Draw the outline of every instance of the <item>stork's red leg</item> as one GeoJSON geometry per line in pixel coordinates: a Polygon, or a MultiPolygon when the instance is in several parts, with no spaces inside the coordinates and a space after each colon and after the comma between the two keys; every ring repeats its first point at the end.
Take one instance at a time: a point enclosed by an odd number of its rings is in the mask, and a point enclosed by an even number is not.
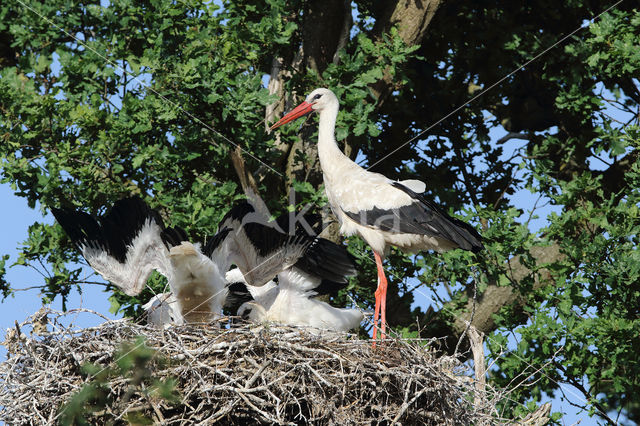
{"type": "Polygon", "coordinates": [[[380,313],[381,303],[379,296],[379,292],[381,280],[380,281],[380,276],[378,273],[378,286],[374,294],[375,294],[375,300],[374,319],[374,323],[373,334],[372,336],[374,341],[373,343],[374,348],[375,346],[375,340],[377,339],[378,323],[380,313]]]}
{"type": "Polygon", "coordinates": [[[373,338],[375,341],[377,337],[378,317],[380,313],[381,326],[382,330],[380,338],[385,339],[386,323],[386,296],[388,283],[383,268],[381,256],[374,251],[374,256],[376,261],[378,276],[378,286],[375,293],[376,301],[374,315],[374,325],[373,338]]]}

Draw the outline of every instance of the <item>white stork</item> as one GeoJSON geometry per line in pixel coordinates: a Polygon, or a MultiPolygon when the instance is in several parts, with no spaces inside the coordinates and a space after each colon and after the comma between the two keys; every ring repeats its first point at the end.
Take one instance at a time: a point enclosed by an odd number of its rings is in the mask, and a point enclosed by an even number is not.
{"type": "Polygon", "coordinates": [[[387,280],[385,276],[382,261],[391,244],[410,253],[426,250],[441,252],[456,248],[477,252],[483,248],[480,235],[473,227],[444,213],[432,202],[421,196],[427,186],[418,180],[394,181],[380,174],[367,171],[347,157],[338,147],[334,135],[339,103],[333,92],[325,88],[319,88],[310,93],[304,101],[271,127],[272,130],[284,124],[315,111],[319,113],[318,154],[323,174],[325,189],[330,205],[341,225],[340,232],[346,236],[359,234],[372,248],[377,266],[378,276],[378,286],[376,293],[373,339],[377,336],[378,317],[381,313],[382,338],[385,338],[387,280]]]}
{"type": "Polygon", "coordinates": [[[277,275],[278,282],[271,281],[261,287],[257,287],[246,284],[244,277],[238,269],[233,269],[226,274],[227,280],[231,285],[244,284],[245,291],[249,293],[251,300],[240,304],[236,314],[255,323],[265,322],[272,322],[294,326],[304,326],[333,331],[340,331],[345,332],[358,327],[363,318],[363,313],[359,309],[337,308],[332,306],[325,302],[315,299],[318,295],[331,293],[343,287],[334,283],[328,284],[318,276],[304,272],[294,266],[277,275]]]}
{"type": "Polygon", "coordinates": [[[147,312],[147,323],[158,328],[165,328],[174,325],[181,325],[185,323],[179,310],[177,301],[171,292],[168,292],[156,295],[141,307],[147,312]]]}
{"type": "Polygon", "coordinates": [[[222,306],[226,295],[224,273],[218,266],[220,259],[203,255],[199,246],[189,242],[185,232],[178,228],[166,229],[159,214],[137,196],[117,201],[107,215],[101,218],[99,222],[87,213],[75,210],[51,208],[56,219],[93,269],[105,279],[130,296],[140,295],[154,269],[167,278],[172,298],[151,299],[149,308],[163,310],[149,319],[161,325],[168,317],[172,317],[175,323],[188,322],[209,322],[222,315],[222,306]],[[178,306],[162,306],[170,303],[178,306]]]}
{"type": "Polygon", "coordinates": [[[143,307],[147,310],[149,322],[155,325],[210,322],[221,315],[228,292],[224,275],[233,263],[241,270],[247,283],[257,287],[264,285],[285,269],[297,265],[300,269],[340,283],[346,283],[346,275],[355,275],[355,266],[344,249],[326,240],[316,238],[298,230],[293,234],[284,234],[272,224],[264,223],[264,218],[256,213],[253,207],[245,202],[234,206],[220,222],[219,231],[201,250],[200,244],[191,243],[185,231],[179,228],[165,228],[159,214],[140,199],[135,197],[117,201],[108,214],[98,220],[86,213],[69,209],[52,209],[54,216],[92,268],[107,280],[130,296],[138,295],[143,289],[151,273],[156,270],[167,278],[170,292],[153,298],[143,307]]]}

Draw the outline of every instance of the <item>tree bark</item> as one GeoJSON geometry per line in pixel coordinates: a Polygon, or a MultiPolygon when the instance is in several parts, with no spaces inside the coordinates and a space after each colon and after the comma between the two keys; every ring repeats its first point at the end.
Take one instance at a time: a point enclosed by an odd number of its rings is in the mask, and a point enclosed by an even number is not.
{"type": "MultiPolygon", "coordinates": [[[[353,24],[351,6],[351,2],[347,0],[331,0],[327,2],[312,1],[308,2],[302,17],[301,28],[301,41],[297,51],[287,57],[274,58],[270,74],[269,89],[270,93],[278,95],[279,100],[265,109],[265,123],[267,127],[285,111],[291,109],[303,94],[287,93],[284,84],[291,76],[292,71],[304,72],[308,69],[321,74],[330,63],[339,63],[339,50],[346,47],[353,24]]],[[[401,38],[409,46],[421,43],[425,36],[428,26],[442,0],[399,0],[384,3],[373,30],[374,36],[380,38],[392,28],[396,27],[401,38]]],[[[304,126],[301,132],[301,139],[292,144],[281,143],[276,134],[276,147],[281,153],[280,159],[275,166],[285,170],[285,181],[281,187],[285,191],[289,190],[290,182],[295,179],[309,182],[315,185],[321,184],[321,174],[314,143],[305,143],[314,130],[304,126]]],[[[396,85],[388,72],[383,79],[370,87],[378,100],[378,109],[386,96],[392,92],[396,85]]],[[[345,151],[352,159],[357,153],[357,147],[347,144],[345,151]]]]}
{"type": "MultiPolygon", "coordinates": [[[[450,302],[437,312],[430,308],[425,316],[428,325],[425,331],[431,337],[444,337],[444,349],[452,355],[460,337],[467,329],[469,323],[479,332],[487,335],[494,331],[497,327],[494,315],[504,307],[511,306],[514,310],[523,312],[522,308],[527,304],[527,297],[516,290],[518,283],[529,277],[533,278],[533,291],[537,290],[547,285],[554,285],[555,281],[550,271],[542,266],[565,259],[558,244],[554,244],[547,246],[534,246],[529,252],[541,269],[534,271],[530,269],[521,262],[521,256],[516,256],[509,260],[505,266],[511,285],[501,286],[495,281],[491,282],[482,294],[474,302],[472,289],[467,292],[469,297],[463,308],[458,307],[455,301],[450,302]],[[453,322],[446,312],[456,312],[456,316],[453,322]]],[[[466,357],[470,355],[468,352],[469,344],[464,342],[460,346],[459,355],[466,357]]]]}
{"type": "MultiPolygon", "coordinates": [[[[376,20],[373,31],[376,36],[380,37],[390,31],[392,27],[397,27],[398,34],[407,46],[413,46],[422,43],[427,31],[428,26],[442,2],[441,0],[398,0],[394,2],[388,2],[388,6],[383,12],[381,17],[376,20]]],[[[371,89],[378,100],[378,106],[382,105],[387,96],[394,90],[395,84],[390,73],[385,72],[383,79],[374,84],[371,89]]]]}

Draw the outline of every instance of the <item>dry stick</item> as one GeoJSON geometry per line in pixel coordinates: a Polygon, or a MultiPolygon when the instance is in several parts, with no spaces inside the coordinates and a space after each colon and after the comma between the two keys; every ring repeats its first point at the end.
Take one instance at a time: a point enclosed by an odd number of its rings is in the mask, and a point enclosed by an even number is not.
{"type": "Polygon", "coordinates": [[[475,385],[477,393],[475,400],[476,405],[486,406],[487,402],[485,397],[486,393],[485,391],[486,387],[486,367],[483,344],[483,338],[484,334],[480,332],[474,327],[470,325],[467,330],[467,334],[469,339],[474,361],[475,379],[476,377],[475,385]]]}
{"type": "Polygon", "coordinates": [[[479,275],[475,267],[472,266],[472,269],[476,278],[474,278],[473,283],[473,300],[471,316],[467,322],[467,326],[464,332],[460,336],[456,345],[454,352],[454,354],[458,354],[458,350],[463,338],[468,332],[472,324],[474,317],[476,308],[477,296],[477,278],[479,275]]]}
{"type": "MultiPolygon", "coordinates": [[[[266,421],[290,422],[301,421],[338,422],[337,413],[355,419],[367,419],[366,407],[379,407],[374,413],[379,418],[414,423],[420,418],[444,424],[458,418],[462,423],[473,423],[489,415],[472,407],[470,396],[475,392],[468,381],[451,375],[445,365],[462,365],[451,357],[438,358],[417,345],[393,340],[388,343],[388,352],[395,355],[383,363],[371,359],[369,346],[342,340],[337,333],[328,333],[321,336],[310,336],[304,330],[275,326],[257,331],[258,327],[243,327],[232,330],[191,327],[178,327],[168,330],[160,330],[123,321],[112,321],[88,330],[77,331],[67,330],[67,338],[61,339],[60,329],[53,337],[46,335],[21,342],[16,338],[8,361],[0,365],[0,376],[10,380],[13,391],[7,393],[7,386],[0,386],[0,418],[10,423],[19,423],[33,412],[33,405],[47,419],[52,411],[58,413],[58,401],[76,392],[85,379],[77,373],[78,360],[92,362],[106,354],[112,358],[119,342],[141,335],[145,337],[148,345],[158,351],[158,355],[175,360],[154,371],[154,378],[175,377],[185,407],[191,407],[188,414],[183,410],[177,412],[162,404],[156,406],[166,422],[201,422],[205,419],[237,419],[235,425],[245,413],[253,412],[266,421]],[[47,370],[58,370],[61,374],[56,387],[33,386],[42,382],[47,370]],[[202,341],[211,341],[210,350],[196,350],[202,341]],[[396,386],[407,391],[401,393],[391,392],[396,386]],[[257,406],[268,418],[252,408],[257,406]],[[15,403],[21,399],[31,405],[15,403]],[[257,379],[264,385],[255,386],[257,379]]],[[[113,413],[94,414],[96,422],[105,415],[122,416],[134,409],[146,416],[159,417],[142,394],[134,391],[125,407],[113,413]]],[[[121,395],[130,388],[127,378],[113,378],[110,384],[112,395],[121,395]]]]}

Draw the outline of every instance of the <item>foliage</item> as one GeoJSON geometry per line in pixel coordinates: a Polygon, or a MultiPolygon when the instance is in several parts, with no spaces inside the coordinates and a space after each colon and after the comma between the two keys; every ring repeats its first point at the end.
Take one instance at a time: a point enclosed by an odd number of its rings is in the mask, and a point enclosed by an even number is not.
{"type": "MultiPolygon", "coordinates": [[[[168,224],[186,227],[194,239],[205,240],[232,202],[245,196],[228,154],[238,145],[267,205],[275,212],[285,210],[290,188],[296,191],[295,204],[323,207],[325,200],[313,145],[316,121],[283,127],[279,135],[267,134],[262,126],[266,108],[282,97],[281,109],[318,85],[331,87],[342,100],[336,139],[355,160],[395,179],[425,179],[428,194],[450,213],[481,227],[487,249],[477,257],[459,251],[411,256],[392,251],[388,261],[390,284],[388,322],[407,336],[453,334],[452,323],[466,311],[475,284],[479,296],[477,317],[489,303],[481,297],[488,289],[510,288],[516,297],[490,311],[486,344],[493,367],[490,378],[501,385],[515,387],[505,414],[520,414],[527,405],[571,386],[580,396],[563,395],[605,422],[619,411],[631,421],[640,419],[638,359],[640,340],[638,229],[640,173],[638,166],[640,83],[640,13],[625,1],[541,56],[536,56],[611,5],[605,1],[579,0],[562,3],[540,0],[524,4],[484,0],[441,4],[423,40],[407,43],[400,26],[389,25],[384,2],[353,1],[346,42],[316,49],[309,40],[318,23],[349,22],[316,14],[313,2],[295,1],[174,2],[114,0],[107,7],[64,0],[46,2],[4,2],[0,8],[0,133],[1,178],[32,206],[74,205],[94,214],[124,195],[139,194],[162,212],[168,224]],[[412,307],[417,289],[434,293],[434,306],[412,307]],[[542,230],[531,225],[544,204],[553,211],[542,230]],[[268,75],[281,81],[284,95],[271,94],[265,86],[268,75]],[[557,248],[559,255],[536,257],[533,253],[557,248]],[[279,73],[273,73],[275,59],[282,61],[279,73]],[[310,57],[312,51],[324,52],[324,57],[310,57]]],[[[17,265],[47,266],[41,294],[45,302],[82,290],[87,282],[74,262],[80,260],[59,227],[37,222],[28,230],[17,265]]],[[[344,305],[352,298],[365,308],[371,308],[375,278],[370,251],[360,239],[350,237],[347,242],[358,262],[360,274],[333,302],[344,305]]],[[[106,284],[114,308],[133,316],[152,291],[131,299],[106,284]]],[[[5,298],[18,284],[3,280],[7,259],[0,260],[0,288],[5,298]]],[[[156,276],[150,286],[158,291],[166,284],[156,276]]],[[[332,27],[320,34],[328,39],[341,29],[332,27]]]]}
{"type": "MultiPolygon", "coordinates": [[[[156,351],[146,346],[142,337],[138,337],[135,342],[121,344],[121,349],[113,354],[115,365],[104,367],[89,363],[82,366],[82,372],[87,378],[87,383],[78,391],[60,408],[60,424],[65,425],[82,424],[90,424],[85,416],[91,416],[114,404],[114,395],[110,392],[109,385],[120,378],[124,379],[129,382],[127,393],[119,397],[117,403],[126,408],[131,396],[135,393],[143,393],[148,399],[162,400],[167,403],[175,404],[181,400],[175,389],[175,383],[173,379],[158,380],[153,378],[152,371],[153,364],[162,364],[163,361],[156,356],[156,351]]],[[[153,424],[153,420],[131,410],[124,417],[129,423],[140,424],[153,424]]]]}

